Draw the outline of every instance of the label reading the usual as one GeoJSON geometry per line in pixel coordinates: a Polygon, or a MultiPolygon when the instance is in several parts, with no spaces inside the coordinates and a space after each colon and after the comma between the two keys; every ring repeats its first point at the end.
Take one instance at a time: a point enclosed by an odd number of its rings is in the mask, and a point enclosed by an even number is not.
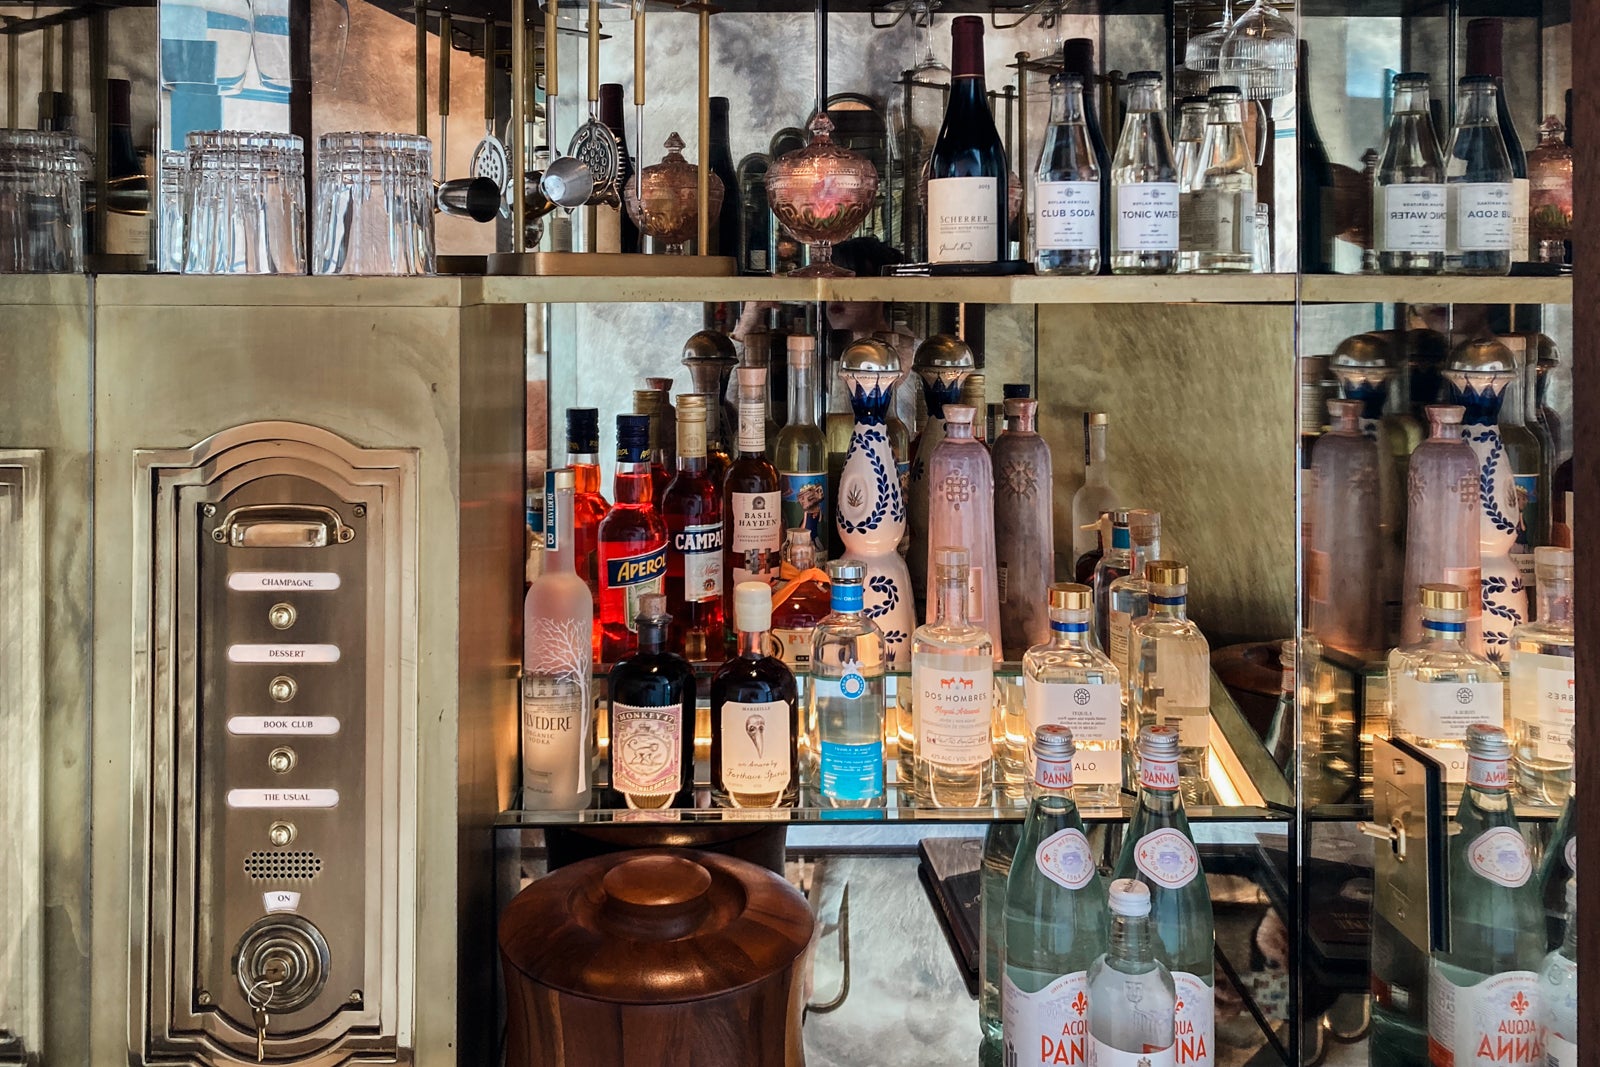
{"type": "Polygon", "coordinates": [[[1039,871],[1052,881],[1070,890],[1083,889],[1096,875],[1095,857],[1084,833],[1076,828],[1068,827],[1054,833],[1040,843],[1036,850],[1035,859],[1039,871]]]}
{"type": "Polygon", "coordinates": [[[663,797],[677,793],[681,787],[683,710],[679,705],[651,707],[612,703],[610,722],[610,755],[612,788],[628,797],[629,805],[633,806],[633,797],[663,797]]]}
{"type": "Polygon", "coordinates": [[[1130,252],[1176,252],[1179,247],[1179,186],[1175,183],[1132,183],[1116,185],[1114,231],[1115,250],[1130,252]]]}
{"type": "Polygon", "coordinates": [[[1214,991],[1211,985],[1192,973],[1172,971],[1176,994],[1175,1021],[1175,1040],[1176,1062],[1181,1067],[1209,1067],[1213,1062],[1215,1019],[1214,991]]]}
{"type": "Polygon", "coordinates": [[[1089,1041],[1090,1049],[1088,1062],[1098,1067],[1176,1067],[1176,1046],[1159,1049],[1147,1046],[1142,1051],[1134,1052],[1120,1050],[1090,1036],[1089,1041]]]}
{"type": "Polygon", "coordinates": [[[714,524],[692,525],[672,535],[672,549],[681,556],[683,563],[684,596],[687,601],[716,601],[722,595],[723,551],[723,527],[720,522],[714,524]]]}
{"type": "Polygon", "coordinates": [[[1435,963],[1430,972],[1428,1030],[1429,1060],[1436,1067],[1540,1067],[1540,1025],[1537,1012],[1538,976],[1532,971],[1505,971],[1467,986],[1454,984],[1445,968],[1435,963]]]}
{"type": "Polygon", "coordinates": [[[785,700],[747,703],[728,701],[721,706],[720,782],[723,789],[731,794],[780,794],[790,786],[793,749],[791,724],[793,709],[785,700]]]}
{"type": "Polygon", "coordinates": [[[1531,856],[1526,841],[1518,830],[1508,827],[1494,827],[1485,831],[1470,843],[1467,856],[1469,866],[1473,871],[1494,884],[1509,888],[1519,888],[1526,884],[1532,872],[1531,856]]]}
{"type": "Polygon", "coordinates": [[[1113,684],[1078,684],[1052,683],[1029,677],[1024,680],[1024,704],[1028,732],[1030,736],[1042,725],[1053,723],[1070,727],[1077,747],[1074,754],[1073,773],[1076,784],[1088,785],[1121,783],[1121,772],[1118,754],[1104,751],[1106,744],[1120,742],[1120,686],[1113,684]],[[1086,751],[1084,745],[1097,744],[1101,751],[1086,751]]]}
{"type": "Polygon", "coordinates": [[[232,789],[227,792],[226,802],[228,807],[238,809],[306,808],[323,809],[337,807],[339,800],[339,790],[327,788],[309,789],[232,789]]]}
{"type": "Polygon", "coordinates": [[[1055,979],[1036,992],[1024,992],[1008,974],[1004,975],[1001,990],[1004,1050],[1003,1061],[1010,1067],[1031,1067],[1047,1065],[1083,1065],[1089,1063],[1087,972],[1079,971],[1055,979]]]}
{"type": "Polygon", "coordinates": [[[1071,181],[1059,182],[1041,181],[1035,184],[1036,198],[1034,213],[1036,246],[1038,251],[1095,250],[1099,248],[1099,217],[1100,187],[1098,182],[1071,181]]]}
{"type": "Polygon", "coordinates": [[[944,765],[963,766],[984,763],[992,757],[992,734],[993,668],[989,657],[970,657],[922,653],[912,658],[916,758],[944,765]]]}
{"type": "Polygon", "coordinates": [[[781,549],[780,494],[776,491],[757,493],[731,492],[732,552],[742,555],[752,550],[775,554],[781,549]]]}
{"type": "Polygon", "coordinates": [[[1450,197],[1450,214],[1455,226],[1453,251],[1465,252],[1486,251],[1509,251],[1512,244],[1513,209],[1511,183],[1475,183],[1461,182],[1448,185],[1450,197]]]}
{"type": "Polygon", "coordinates": [[[1199,872],[1198,854],[1193,842],[1178,829],[1162,828],[1145,835],[1136,843],[1134,856],[1137,869],[1159,886],[1171,889],[1181,888],[1193,880],[1199,872]]]}
{"type": "MultiPolygon", "coordinates": [[[[1426,740],[1458,740],[1465,737],[1467,728],[1474,723],[1503,724],[1503,685],[1498,682],[1426,682],[1413,677],[1401,677],[1393,711],[1393,721],[1398,731],[1426,740]]],[[[1445,763],[1446,782],[1459,783],[1466,781],[1465,750],[1453,749],[1436,753],[1445,763]]]]}
{"type": "Polygon", "coordinates": [[[1431,183],[1392,184],[1382,187],[1382,215],[1379,228],[1379,252],[1443,253],[1446,249],[1448,211],[1445,186],[1431,183]]]}
{"type": "MultiPolygon", "coordinates": [[[[823,740],[820,744],[820,786],[823,797],[844,801],[866,801],[881,796],[884,791],[884,754],[882,741],[847,744],[823,740]]],[[[839,683],[813,678],[812,685],[839,683]]]]}
{"type": "Polygon", "coordinates": [[[826,551],[828,534],[827,507],[827,477],[825,472],[813,473],[780,473],[782,521],[784,530],[806,529],[811,533],[814,546],[819,555],[826,551]]]}
{"type": "Polygon", "coordinates": [[[999,237],[1001,221],[998,217],[1002,179],[995,177],[955,177],[930,179],[927,184],[928,254],[931,263],[979,263],[994,262],[1000,258],[999,237]]]}

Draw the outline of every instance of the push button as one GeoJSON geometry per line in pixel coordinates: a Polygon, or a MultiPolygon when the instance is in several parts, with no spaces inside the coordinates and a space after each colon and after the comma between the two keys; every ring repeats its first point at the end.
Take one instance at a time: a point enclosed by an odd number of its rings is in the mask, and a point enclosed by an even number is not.
{"type": "Polygon", "coordinates": [[[295,752],[291,749],[286,747],[274,748],[269,754],[267,760],[269,768],[275,773],[284,774],[293,769],[297,761],[295,752]]]}
{"type": "Polygon", "coordinates": [[[286,630],[293,626],[297,618],[297,611],[291,604],[280,602],[272,606],[268,612],[268,620],[272,627],[278,630],[286,630]]]}
{"type": "Polygon", "coordinates": [[[271,824],[268,830],[268,840],[275,847],[285,847],[293,842],[297,832],[295,826],[291,823],[279,821],[271,824]]]}
{"type": "Polygon", "coordinates": [[[293,699],[297,690],[297,683],[290,676],[278,676],[273,678],[269,684],[269,695],[274,702],[285,703],[293,699]]]}

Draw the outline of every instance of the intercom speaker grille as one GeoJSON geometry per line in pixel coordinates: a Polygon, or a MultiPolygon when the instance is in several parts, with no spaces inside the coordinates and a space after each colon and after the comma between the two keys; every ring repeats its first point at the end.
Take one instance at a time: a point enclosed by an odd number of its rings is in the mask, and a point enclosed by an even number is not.
{"type": "Polygon", "coordinates": [[[244,872],[252,881],[293,881],[310,880],[320,873],[322,861],[316,853],[309,851],[273,851],[257,850],[249,853],[244,862],[244,872]]]}

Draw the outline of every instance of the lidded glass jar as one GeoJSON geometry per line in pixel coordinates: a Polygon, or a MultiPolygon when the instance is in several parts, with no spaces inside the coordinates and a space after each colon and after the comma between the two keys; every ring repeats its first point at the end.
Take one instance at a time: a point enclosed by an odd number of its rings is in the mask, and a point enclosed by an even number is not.
{"type": "Polygon", "coordinates": [[[812,139],[806,147],[781,156],[771,164],[766,181],[768,201],[779,223],[792,235],[810,245],[810,265],[790,273],[790,277],[853,277],[854,272],[831,263],[831,246],[855,233],[876,201],[880,178],[873,163],[866,157],[830,141],[834,125],[825,112],[817,115],[810,124],[812,139]]]}
{"type": "MultiPolygon", "coordinates": [[[[665,244],[667,254],[686,254],[685,244],[696,234],[699,220],[698,189],[698,166],[687,161],[683,154],[685,143],[676,131],[664,143],[667,152],[658,163],[645,167],[638,180],[627,183],[624,194],[629,215],[645,234],[665,244]]],[[[725,192],[721,179],[714,173],[708,177],[708,215],[714,217],[720,212],[725,192]]]]}

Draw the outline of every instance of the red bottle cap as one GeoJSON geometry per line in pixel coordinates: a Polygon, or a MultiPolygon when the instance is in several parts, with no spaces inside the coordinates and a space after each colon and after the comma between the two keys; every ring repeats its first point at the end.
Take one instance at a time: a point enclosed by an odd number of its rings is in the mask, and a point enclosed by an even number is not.
{"type": "Polygon", "coordinates": [[[952,77],[984,76],[983,47],[984,19],[980,16],[965,15],[954,18],[952,22],[952,77]]]}

